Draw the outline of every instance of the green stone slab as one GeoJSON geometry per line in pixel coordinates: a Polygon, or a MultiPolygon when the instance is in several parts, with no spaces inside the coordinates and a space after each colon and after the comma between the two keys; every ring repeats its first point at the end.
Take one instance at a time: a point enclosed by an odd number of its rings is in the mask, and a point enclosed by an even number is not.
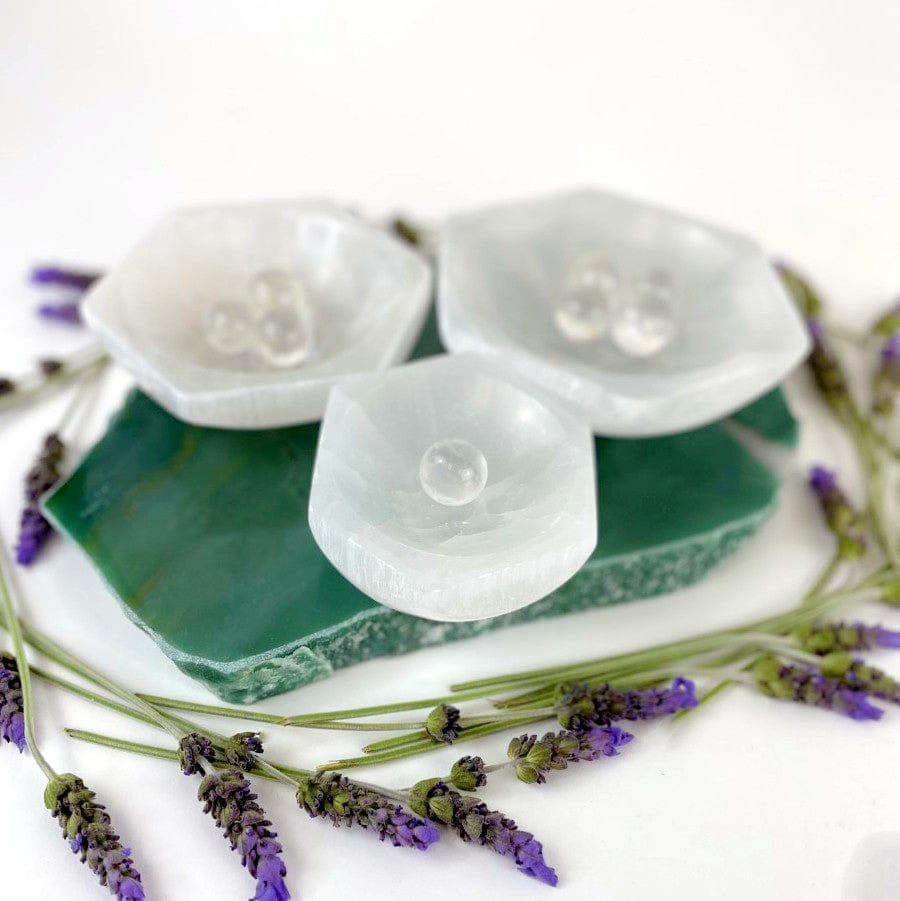
{"type": "MultiPolygon", "coordinates": [[[[347,582],[322,556],[307,526],[307,501],[319,425],[251,432],[206,429],[185,425],[136,390],[112,421],[108,431],[72,475],[44,503],[49,518],[84,550],[131,617],[180,668],[227,701],[248,703],[327,676],[332,670],[371,658],[474,635],[507,625],[659,594],[692,584],[750,535],[774,507],[778,480],[718,424],[675,436],[644,440],[596,439],[602,521],[599,546],[581,571],[552,595],[523,610],[485,622],[440,624],[397,613],[372,601],[347,582]]],[[[766,403],[782,406],[783,414],[752,415],[745,423],[784,441],[783,401],[778,394],[766,403]]],[[[416,356],[440,351],[432,325],[423,334],[416,356]]]]}

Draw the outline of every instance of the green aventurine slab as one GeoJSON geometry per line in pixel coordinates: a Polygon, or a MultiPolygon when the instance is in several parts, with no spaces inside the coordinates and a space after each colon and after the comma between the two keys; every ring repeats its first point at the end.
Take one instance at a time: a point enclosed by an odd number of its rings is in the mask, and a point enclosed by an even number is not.
{"type": "MultiPolygon", "coordinates": [[[[370,600],[342,578],[320,553],[307,526],[307,503],[318,425],[252,432],[203,429],[180,423],[140,392],[134,392],[102,438],[71,477],[44,503],[49,517],[84,549],[132,618],[181,669],[229,702],[250,702],[329,675],[332,670],[370,658],[473,635],[506,625],[659,594],[695,582],[753,532],[775,504],[777,479],[718,425],[675,436],[640,441],[597,439],[596,445],[601,517],[600,544],[584,568],[552,595],[521,611],[485,622],[441,624],[397,613],[370,600]]],[[[778,391],[744,418],[745,425],[768,430],[782,442],[793,421],[778,391]]]]}

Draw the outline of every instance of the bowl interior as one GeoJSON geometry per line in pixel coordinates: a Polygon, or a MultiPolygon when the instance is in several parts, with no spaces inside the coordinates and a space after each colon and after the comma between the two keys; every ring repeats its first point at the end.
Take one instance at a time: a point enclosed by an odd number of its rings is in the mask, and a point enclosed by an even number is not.
{"type": "Polygon", "coordinates": [[[592,457],[572,437],[568,423],[536,397],[478,367],[470,358],[453,357],[393,371],[363,388],[338,386],[332,394],[317,466],[330,469],[329,480],[339,506],[390,544],[446,556],[480,556],[498,554],[538,539],[575,508],[582,509],[584,484],[592,484],[592,457]],[[477,499],[461,507],[445,506],[427,496],[419,480],[419,465],[425,450],[437,441],[462,438],[481,451],[487,463],[487,483],[477,499]]]}
{"type": "Polygon", "coordinates": [[[682,373],[718,364],[750,349],[765,352],[778,344],[779,311],[772,308],[771,298],[781,302],[768,265],[754,244],[743,237],[691,221],[672,213],[601,193],[581,192],[550,200],[495,209],[453,222],[446,240],[444,285],[452,285],[453,303],[476,312],[482,326],[502,342],[511,343],[589,375],[592,370],[624,375],[661,375],[682,373]],[[634,281],[654,270],[664,270],[672,282],[677,331],[670,345],[654,357],[637,359],[621,352],[608,339],[579,344],[566,339],[554,325],[554,315],[565,280],[580,259],[599,254],[611,262],[623,280],[634,281]]]}
{"type": "Polygon", "coordinates": [[[180,211],[164,219],[131,254],[102,288],[122,330],[141,335],[142,351],[152,363],[164,362],[180,371],[239,372],[251,381],[278,380],[285,371],[267,371],[250,353],[232,357],[216,352],[204,338],[205,321],[210,305],[233,296],[254,274],[271,269],[286,271],[301,280],[313,310],[313,352],[301,365],[305,378],[323,377],[359,368],[360,359],[379,352],[380,345],[372,336],[391,327],[392,318],[422,289],[422,263],[391,238],[335,209],[315,204],[262,204],[251,206],[180,211]]]}

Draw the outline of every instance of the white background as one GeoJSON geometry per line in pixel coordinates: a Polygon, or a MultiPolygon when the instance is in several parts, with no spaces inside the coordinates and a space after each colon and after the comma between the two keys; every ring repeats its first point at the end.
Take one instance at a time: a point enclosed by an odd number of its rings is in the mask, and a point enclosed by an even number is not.
{"type": "MultiPolygon", "coordinates": [[[[588,182],[641,196],[747,231],[816,274],[843,320],[859,324],[900,287],[900,136],[898,110],[900,7],[892,2],[516,2],[147,3],[3,0],[0,4],[0,370],[18,372],[40,354],[78,344],[63,328],[37,324],[22,273],[37,259],[109,266],[162,212],[188,202],[267,197],[332,196],[378,215],[399,207],[429,217],[490,201],[588,182]]],[[[581,765],[534,789],[499,776],[486,798],[539,834],[568,899],[838,899],[853,850],[871,833],[900,830],[900,710],[873,726],[735,691],[683,725],[648,727],[618,760],[581,765]]],[[[788,462],[780,511],[753,542],[696,588],[659,599],[510,630],[460,644],[360,666],[265,704],[265,709],[292,712],[440,693],[451,680],[624,649],[782,609],[795,599],[830,553],[828,541],[800,484],[801,467],[818,458],[847,465],[846,449],[797,378],[790,395],[805,424],[798,461],[788,462]]],[[[167,764],[71,744],[59,732],[66,724],[164,743],[161,737],[38,685],[39,730],[48,757],[98,789],[139,861],[149,898],[214,900],[249,897],[252,883],[192,798],[196,787],[167,764]]],[[[338,831],[300,815],[283,789],[262,783],[260,794],[282,837],[294,895],[306,898],[546,898],[550,889],[519,876],[507,861],[447,839],[424,855],[380,845],[362,831],[338,831]]],[[[209,701],[209,695],[181,674],[125,618],[80,554],[58,541],[40,564],[20,579],[29,618],[136,688],[209,701]]],[[[104,896],[64,846],[41,804],[42,775],[7,745],[0,750],[0,795],[4,800],[0,867],[9,897],[87,899],[104,896]]],[[[60,401],[0,423],[0,523],[7,544],[14,534],[24,471],[60,408],[60,401]]],[[[272,736],[272,756],[303,765],[356,750],[353,733],[297,732],[272,736]]],[[[367,774],[395,786],[444,771],[458,754],[451,750],[367,774]]],[[[505,738],[483,748],[488,759],[502,756],[505,738]]],[[[886,839],[900,868],[900,834],[886,839]]],[[[117,401],[111,388],[103,416],[117,401]]]]}

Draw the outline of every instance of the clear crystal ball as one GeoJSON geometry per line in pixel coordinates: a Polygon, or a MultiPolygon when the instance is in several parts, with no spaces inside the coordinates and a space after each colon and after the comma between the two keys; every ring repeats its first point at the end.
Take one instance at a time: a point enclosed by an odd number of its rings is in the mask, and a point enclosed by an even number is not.
{"type": "Polygon", "coordinates": [[[480,496],[487,482],[488,472],[487,462],[482,452],[469,442],[461,439],[451,439],[435,442],[425,451],[419,465],[419,480],[424,491],[433,501],[446,506],[462,506],[470,503],[480,496]]]}
{"type": "Polygon", "coordinates": [[[568,340],[575,343],[584,343],[596,340],[606,333],[611,309],[620,285],[619,274],[604,256],[592,255],[579,259],[569,274],[554,313],[554,322],[559,332],[568,340]]]}
{"type": "Polygon", "coordinates": [[[672,282],[669,276],[663,270],[654,270],[638,279],[631,287],[629,294],[615,309],[612,319],[611,338],[616,347],[629,356],[643,358],[658,354],[670,344],[675,336],[677,328],[676,312],[672,282]]]}

